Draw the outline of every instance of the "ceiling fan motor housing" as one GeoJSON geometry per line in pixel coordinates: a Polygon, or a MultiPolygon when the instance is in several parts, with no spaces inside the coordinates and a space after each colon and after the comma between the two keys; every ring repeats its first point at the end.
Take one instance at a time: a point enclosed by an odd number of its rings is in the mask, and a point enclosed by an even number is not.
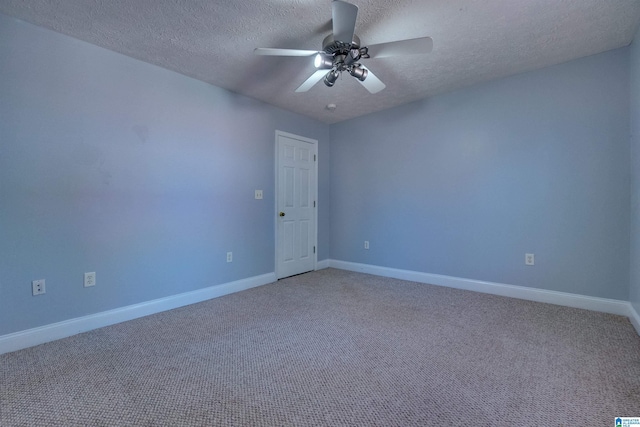
{"type": "Polygon", "coordinates": [[[358,36],[354,34],[353,39],[351,43],[347,43],[342,41],[338,41],[334,40],[333,34],[329,34],[323,41],[322,47],[324,52],[330,55],[339,54],[346,54],[352,49],[358,49],[360,46],[360,40],[358,36]]]}
{"type": "Polygon", "coordinates": [[[367,70],[360,66],[358,62],[362,53],[366,56],[366,52],[361,52],[360,45],[360,40],[358,36],[354,34],[351,44],[334,40],[333,34],[329,34],[323,41],[323,52],[333,59],[333,65],[332,69],[325,77],[324,82],[327,86],[332,87],[340,72],[347,71],[351,75],[361,81],[365,80],[368,74],[367,70]]]}

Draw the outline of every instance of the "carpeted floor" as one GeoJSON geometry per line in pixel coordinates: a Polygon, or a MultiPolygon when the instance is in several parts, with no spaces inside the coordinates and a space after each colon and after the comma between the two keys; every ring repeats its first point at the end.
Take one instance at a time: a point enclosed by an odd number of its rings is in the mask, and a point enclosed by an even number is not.
{"type": "Polygon", "coordinates": [[[269,285],[0,356],[0,426],[446,426],[613,426],[615,416],[640,416],[640,338],[627,319],[623,317],[330,269],[284,279],[269,285]]]}

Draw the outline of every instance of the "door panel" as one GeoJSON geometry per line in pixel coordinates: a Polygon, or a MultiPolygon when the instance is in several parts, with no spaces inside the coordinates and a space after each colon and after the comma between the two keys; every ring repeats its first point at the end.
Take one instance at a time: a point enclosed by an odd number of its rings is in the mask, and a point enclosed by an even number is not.
{"type": "Polygon", "coordinates": [[[284,207],[290,208],[294,208],[294,202],[295,182],[294,184],[295,176],[295,169],[292,167],[283,167],[284,175],[284,207]]]}
{"type": "Polygon", "coordinates": [[[300,258],[303,259],[310,257],[310,254],[308,250],[310,245],[309,244],[309,234],[310,230],[309,229],[310,225],[308,220],[302,220],[299,222],[300,236],[300,258]]]}
{"type": "Polygon", "coordinates": [[[284,252],[282,258],[283,262],[289,262],[294,261],[295,245],[295,235],[296,237],[295,229],[295,225],[294,221],[283,221],[282,228],[283,226],[283,242],[284,252]]]}

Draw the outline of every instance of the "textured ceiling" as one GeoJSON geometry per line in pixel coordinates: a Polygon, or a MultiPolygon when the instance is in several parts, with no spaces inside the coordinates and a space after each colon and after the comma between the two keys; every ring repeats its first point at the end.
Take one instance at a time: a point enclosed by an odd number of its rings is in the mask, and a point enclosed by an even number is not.
{"type": "Polygon", "coordinates": [[[319,50],[324,37],[331,33],[331,0],[136,0],[1,0],[0,12],[130,56],[328,123],[332,123],[392,107],[479,82],[538,68],[628,45],[640,23],[640,0],[349,0],[360,8],[355,29],[363,45],[427,36],[433,37],[434,49],[430,54],[397,58],[381,58],[362,61],[388,86],[383,91],[372,95],[352,77],[344,74],[331,89],[320,82],[307,93],[294,93],[295,89],[315,71],[312,58],[261,57],[252,54],[255,47],[270,47],[319,50]],[[325,107],[330,103],[338,105],[333,112],[325,107]]]}

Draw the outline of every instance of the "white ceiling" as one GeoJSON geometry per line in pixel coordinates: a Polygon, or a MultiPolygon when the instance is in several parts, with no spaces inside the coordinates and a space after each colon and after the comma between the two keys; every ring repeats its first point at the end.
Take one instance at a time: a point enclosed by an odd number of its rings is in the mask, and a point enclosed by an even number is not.
{"type": "Polygon", "coordinates": [[[323,38],[331,32],[331,4],[329,0],[39,0],[1,0],[0,12],[130,56],[328,123],[334,123],[484,81],[546,66],[628,45],[640,24],[640,0],[349,0],[360,8],[355,29],[363,45],[427,36],[433,37],[434,48],[431,54],[396,58],[381,58],[362,61],[388,86],[382,92],[371,94],[352,77],[344,74],[331,89],[320,82],[307,93],[294,93],[295,89],[315,71],[312,58],[288,58],[255,56],[253,48],[268,47],[320,50],[323,38]],[[330,103],[338,105],[334,112],[325,108],[330,103]]]}

